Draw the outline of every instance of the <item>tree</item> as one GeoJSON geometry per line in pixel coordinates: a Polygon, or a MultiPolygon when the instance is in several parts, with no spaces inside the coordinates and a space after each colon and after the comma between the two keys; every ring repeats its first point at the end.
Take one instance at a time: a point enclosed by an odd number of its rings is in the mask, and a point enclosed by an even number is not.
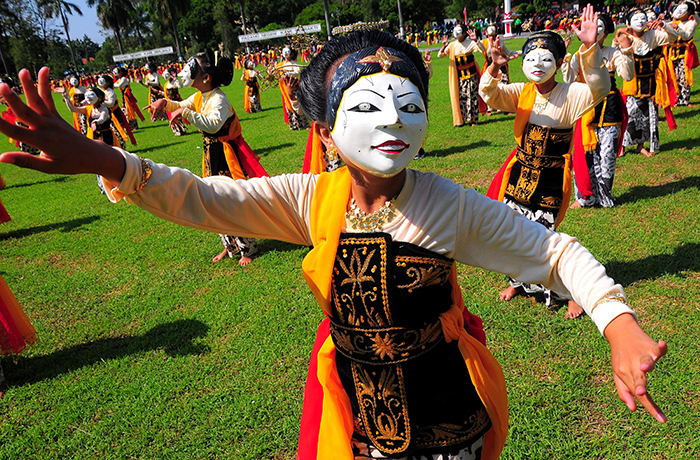
{"type": "Polygon", "coordinates": [[[166,25],[171,25],[173,36],[176,46],[176,51],[179,61],[183,61],[177,25],[180,18],[186,14],[190,8],[190,0],[150,0],[152,6],[158,18],[166,25]]]}
{"type": "Polygon", "coordinates": [[[72,46],[69,30],[68,21],[66,15],[71,15],[75,13],[80,16],[84,15],[77,5],[68,2],[64,0],[39,0],[39,5],[44,8],[45,14],[50,18],[60,17],[66,36],[67,41],[70,51],[73,64],[77,70],[78,66],[74,50],[72,46]]]}
{"type": "Polygon", "coordinates": [[[128,26],[130,16],[134,8],[130,0],[87,0],[88,6],[97,6],[98,17],[103,27],[112,30],[114,34],[120,54],[124,53],[121,34],[123,29],[128,26]]]}

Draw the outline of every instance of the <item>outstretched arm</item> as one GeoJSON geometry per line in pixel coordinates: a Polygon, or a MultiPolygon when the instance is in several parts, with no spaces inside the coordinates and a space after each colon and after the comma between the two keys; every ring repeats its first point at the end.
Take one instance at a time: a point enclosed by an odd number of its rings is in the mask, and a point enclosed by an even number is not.
{"type": "Polygon", "coordinates": [[[98,174],[116,183],[120,182],[124,174],[125,164],[121,154],[106,144],[88,139],[61,118],[54,105],[49,79],[49,69],[45,67],[39,71],[38,87],[35,87],[28,71],[25,69],[19,72],[19,79],[24,89],[26,104],[4,83],[0,84],[0,97],[4,98],[17,116],[28,128],[15,125],[0,119],[0,132],[19,141],[34,146],[43,152],[39,156],[18,152],[6,153],[0,156],[0,162],[53,174],[70,174],[89,173],[98,174]]]}

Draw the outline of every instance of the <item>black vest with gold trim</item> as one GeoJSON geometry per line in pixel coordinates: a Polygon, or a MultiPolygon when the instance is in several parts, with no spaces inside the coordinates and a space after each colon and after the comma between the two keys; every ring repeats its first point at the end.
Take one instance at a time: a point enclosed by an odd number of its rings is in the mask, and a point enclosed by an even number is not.
{"type": "Polygon", "coordinates": [[[643,56],[634,54],[635,68],[635,73],[637,85],[637,92],[634,96],[638,98],[648,98],[654,96],[656,92],[656,80],[655,75],[656,71],[659,67],[660,61],[663,56],[663,47],[658,47],[643,56]]]}
{"type": "Polygon", "coordinates": [[[470,444],[490,428],[490,419],[474,387],[456,341],[449,343],[445,341],[439,316],[450,308],[452,288],[449,278],[453,260],[405,242],[394,242],[387,233],[342,233],[340,238],[333,270],[332,287],[334,313],[331,323],[331,335],[337,350],[336,363],[341,382],[350,399],[355,419],[355,436],[372,444],[386,455],[436,452],[461,448],[470,444]]]}
{"type": "Polygon", "coordinates": [[[469,79],[476,75],[477,75],[477,71],[476,62],[473,54],[472,53],[466,54],[455,55],[455,62],[459,80],[464,80],[469,79]]]}
{"type": "MultiPolygon", "coordinates": [[[[219,138],[226,136],[229,132],[231,125],[235,120],[237,115],[235,113],[229,117],[220,130],[212,134],[199,130],[203,136],[203,152],[204,172],[203,177],[208,177],[218,175],[232,177],[230,169],[225,155],[223,143],[219,138]]],[[[233,147],[233,151],[240,164],[240,158],[238,158],[238,149],[233,147]]]]}
{"type": "Polygon", "coordinates": [[[166,95],[167,99],[175,101],[180,100],[179,95],[179,90],[180,89],[172,87],[174,88],[166,88],[166,95]]]}
{"type": "Polygon", "coordinates": [[[667,44],[668,50],[668,56],[671,61],[675,61],[680,59],[684,59],[687,48],[693,41],[693,37],[688,40],[684,40],[679,36],[677,40],[674,42],[667,44]]]}
{"type": "Polygon", "coordinates": [[[558,211],[562,205],[563,194],[564,168],[566,164],[564,156],[569,152],[573,138],[573,128],[557,129],[536,125],[528,123],[523,134],[522,145],[517,148],[516,156],[517,160],[513,165],[505,192],[505,196],[513,200],[531,208],[549,211],[558,211]]]}
{"type": "Polygon", "coordinates": [[[596,105],[594,118],[590,125],[601,127],[621,124],[623,120],[622,99],[616,83],[615,74],[614,72],[610,72],[611,89],[606,98],[596,105]]]}

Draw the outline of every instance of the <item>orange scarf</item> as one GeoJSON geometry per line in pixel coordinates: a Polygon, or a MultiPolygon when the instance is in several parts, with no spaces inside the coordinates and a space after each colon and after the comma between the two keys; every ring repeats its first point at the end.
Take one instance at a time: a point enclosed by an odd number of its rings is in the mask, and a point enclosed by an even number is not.
{"type": "MultiPolygon", "coordinates": [[[[453,306],[440,316],[443,332],[447,343],[457,339],[459,348],[469,370],[472,381],[492,421],[492,427],[485,436],[483,460],[494,460],[498,458],[504,446],[508,431],[508,413],[505,380],[500,365],[487,348],[465,331],[463,312],[465,307],[457,280],[455,266],[450,276],[453,288],[453,306]]],[[[310,228],[314,248],[305,258],[302,265],[304,275],[319,304],[327,315],[332,316],[331,297],[331,285],[332,271],[341,232],[345,225],[345,214],[351,191],[351,176],[346,166],[331,173],[323,173],[318,178],[311,207],[310,228]]],[[[354,430],[353,417],[350,401],[341,384],[335,364],[335,347],[329,335],[323,343],[317,355],[312,357],[317,375],[310,375],[322,389],[322,396],[316,400],[322,407],[318,428],[318,439],[315,451],[318,459],[334,459],[353,460],[350,440],[354,430]]]]}

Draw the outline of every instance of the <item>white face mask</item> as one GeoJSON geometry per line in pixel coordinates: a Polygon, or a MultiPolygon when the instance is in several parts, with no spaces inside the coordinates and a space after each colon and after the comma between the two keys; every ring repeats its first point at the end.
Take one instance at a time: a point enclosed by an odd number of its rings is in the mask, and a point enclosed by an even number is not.
{"type": "Polygon", "coordinates": [[[98,80],[98,85],[102,87],[104,87],[106,85],[106,81],[103,77],[99,77],[98,80]]]}
{"type": "Polygon", "coordinates": [[[79,84],[79,82],[77,78],[73,77],[72,79],[71,77],[69,81],[72,86],[78,86],[79,84]]]}
{"type": "Polygon", "coordinates": [[[453,30],[453,34],[454,38],[460,38],[463,34],[463,30],[461,26],[456,26],[453,30]]]}
{"type": "Polygon", "coordinates": [[[114,74],[112,75],[118,76],[120,72],[119,69],[120,68],[114,68],[112,73],[114,74]]]}
{"type": "Polygon", "coordinates": [[[646,11],[647,21],[653,21],[657,18],[656,13],[652,11],[648,11],[647,13],[646,11]]]}
{"type": "Polygon", "coordinates": [[[488,26],[486,30],[486,35],[489,36],[495,36],[496,34],[496,28],[493,26],[488,26]]]}
{"type": "Polygon", "coordinates": [[[147,64],[144,66],[144,70],[147,72],[150,72],[150,68],[149,64],[147,64]]]}
{"type": "Polygon", "coordinates": [[[178,74],[178,76],[182,80],[183,86],[188,87],[192,86],[193,80],[191,74],[191,70],[188,63],[183,68],[178,74]]]}
{"type": "Polygon", "coordinates": [[[634,31],[640,32],[643,31],[646,27],[647,22],[647,18],[645,13],[636,13],[631,17],[630,21],[630,25],[634,31]]]}
{"type": "Polygon", "coordinates": [[[85,94],[84,96],[85,100],[89,105],[93,105],[98,101],[98,97],[96,93],[90,90],[88,90],[85,94]]]}
{"type": "Polygon", "coordinates": [[[679,19],[683,17],[687,14],[688,10],[688,5],[684,3],[680,3],[675,9],[672,15],[673,19],[679,19]]]}
{"type": "Polygon", "coordinates": [[[604,22],[602,20],[598,19],[597,26],[597,33],[596,40],[598,41],[606,35],[604,22]]]}
{"type": "Polygon", "coordinates": [[[407,79],[383,72],[361,78],[344,92],[331,136],[345,162],[378,177],[391,177],[401,172],[412,160],[420,148],[425,137],[427,126],[427,116],[424,103],[417,87],[407,79]]]}
{"type": "Polygon", "coordinates": [[[166,71],[163,72],[162,76],[167,80],[169,80],[171,76],[170,72],[166,70],[166,71]]]}
{"type": "Polygon", "coordinates": [[[528,52],[523,59],[522,69],[527,79],[536,84],[543,83],[552,78],[555,74],[557,69],[556,60],[554,56],[549,50],[542,48],[535,48],[528,52]]]}

